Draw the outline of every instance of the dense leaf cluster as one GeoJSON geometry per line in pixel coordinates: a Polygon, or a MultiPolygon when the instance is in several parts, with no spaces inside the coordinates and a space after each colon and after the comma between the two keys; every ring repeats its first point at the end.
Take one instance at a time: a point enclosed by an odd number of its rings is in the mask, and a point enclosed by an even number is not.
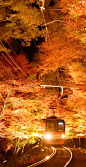
{"type": "Polygon", "coordinates": [[[38,8],[34,0],[29,0],[31,1],[25,0],[27,1],[21,0],[23,1],[17,0],[12,0],[6,1],[2,0],[1,2],[0,0],[0,51],[2,51],[7,52],[7,48],[9,48],[9,42],[11,45],[12,41],[12,40],[17,39],[21,41],[21,45],[25,46],[29,46],[32,40],[32,39],[36,40],[39,38],[37,37],[42,37],[43,35],[42,31],[39,30],[39,25],[40,27],[42,23],[43,25],[43,18],[40,9],[40,7],[38,8]],[[5,46],[3,46],[2,42],[5,42],[5,46]]]}
{"type": "Polygon", "coordinates": [[[19,149],[25,146],[26,143],[32,143],[36,141],[40,136],[35,136],[38,134],[40,135],[42,130],[41,125],[41,119],[50,115],[51,113],[50,109],[54,104],[56,107],[56,116],[61,116],[65,120],[66,124],[66,136],[69,138],[77,137],[80,132],[85,136],[86,130],[86,113],[85,115],[86,107],[86,87],[85,89],[86,81],[86,59],[85,55],[86,53],[85,42],[86,38],[85,36],[86,32],[85,27],[85,19],[84,6],[79,6],[79,1],[71,1],[63,0],[59,1],[55,0],[45,0],[45,9],[43,12],[41,9],[42,2],[33,0],[1,0],[0,3],[0,68],[2,69],[0,72],[0,133],[3,138],[9,138],[12,140],[16,140],[15,149],[19,149]],[[55,85],[63,86],[63,93],[61,96],[61,90],[56,88],[42,88],[40,85],[42,84],[55,85]],[[33,46],[40,43],[39,41],[45,38],[45,41],[39,45],[34,55],[31,51],[35,50],[33,46]],[[26,51],[30,61],[29,62],[25,55],[26,51]],[[22,53],[20,55],[19,46],[22,53]]]}

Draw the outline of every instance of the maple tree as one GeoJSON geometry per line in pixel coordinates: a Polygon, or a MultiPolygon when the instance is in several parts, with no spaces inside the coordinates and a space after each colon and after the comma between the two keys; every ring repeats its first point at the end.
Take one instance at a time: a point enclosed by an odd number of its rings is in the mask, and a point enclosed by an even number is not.
{"type": "Polygon", "coordinates": [[[43,22],[42,14],[41,13],[39,9],[36,5],[34,0],[28,1],[23,1],[17,0],[19,1],[14,0],[6,1],[2,0],[1,2],[0,0],[0,26],[1,24],[0,29],[0,51],[2,51],[6,52],[6,53],[10,51],[12,52],[12,46],[11,48],[12,41],[16,40],[18,39],[21,43],[21,45],[25,46],[29,46],[32,39],[37,40],[38,37],[42,37],[43,35],[44,34],[40,31],[39,27],[43,22]]]}
{"type": "Polygon", "coordinates": [[[73,37],[80,40],[82,43],[86,43],[86,30],[85,26],[86,18],[86,1],[82,0],[67,1],[65,0],[66,1],[61,0],[61,4],[60,4],[62,8],[62,11],[67,13],[65,17],[63,18],[65,21],[65,26],[67,30],[67,34],[69,37],[73,37]]]}
{"type": "Polygon", "coordinates": [[[56,116],[59,116],[65,120],[66,126],[66,137],[69,138],[77,137],[78,134],[81,133],[85,136],[86,132],[86,116],[85,112],[86,108],[85,106],[86,102],[86,76],[85,78],[86,70],[86,60],[85,53],[86,55],[85,44],[85,22],[84,1],[71,1],[61,0],[61,2],[56,0],[52,1],[45,1],[45,10],[43,11],[40,10],[40,2],[35,2],[34,0],[26,1],[15,0],[5,1],[2,0],[0,3],[1,8],[0,13],[0,57],[0,67],[1,69],[0,74],[0,134],[2,138],[6,138],[10,139],[15,146],[15,152],[24,147],[27,142],[32,143],[36,141],[40,137],[41,129],[41,119],[46,117],[50,114],[52,114],[52,111],[49,112],[50,106],[55,104],[57,108],[56,111],[56,116]],[[36,46],[36,40],[43,37],[44,41],[37,46],[38,51],[32,57],[28,51],[27,58],[25,51],[31,44],[33,38],[36,46]],[[39,86],[42,84],[58,85],[63,86],[63,96],[58,88],[43,88],[39,86]],[[82,4],[80,7],[80,2],[82,4]],[[30,61],[28,60],[30,56],[30,61]]]}

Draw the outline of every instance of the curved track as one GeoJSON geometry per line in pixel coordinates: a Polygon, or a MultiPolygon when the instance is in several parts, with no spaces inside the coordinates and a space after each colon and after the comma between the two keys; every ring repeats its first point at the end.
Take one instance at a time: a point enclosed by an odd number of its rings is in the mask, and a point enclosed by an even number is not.
{"type": "Polygon", "coordinates": [[[67,167],[72,159],[72,153],[67,147],[63,147],[70,152],[70,157],[68,161],[66,163],[64,167],[67,167]]]}
{"type": "Polygon", "coordinates": [[[51,167],[53,166],[54,167],[58,166],[59,167],[67,167],[69,164],[72,158],[72,153],[68,148],[64,147],[59,147],[53,148],[52,146],[53,151],[51,155],[50,154],[50,158],[49,156],[47,160],[46,158],[30,166],[27,167],[36,167],[34,166],[41,167],[49,167],[47,166],[51,167]]]}

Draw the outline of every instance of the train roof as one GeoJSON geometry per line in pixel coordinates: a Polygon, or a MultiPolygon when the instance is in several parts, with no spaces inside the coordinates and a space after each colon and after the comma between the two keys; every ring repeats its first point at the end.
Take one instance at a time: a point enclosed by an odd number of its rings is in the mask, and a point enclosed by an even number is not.
{"type": "Polygon", "coordinates": [[[51,117],[47,117],[46,120],[50,120],[55,119],[56,120],[60,120],[64,121],[64,120],[58,117],[54,116],[49,116],[51,117]]]}

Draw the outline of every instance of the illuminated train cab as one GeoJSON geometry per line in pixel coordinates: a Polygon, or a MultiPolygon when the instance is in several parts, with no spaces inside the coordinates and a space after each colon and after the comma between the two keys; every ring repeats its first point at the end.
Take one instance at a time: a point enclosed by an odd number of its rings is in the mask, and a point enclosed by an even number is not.
{"type": "Polygon", "coordinates": [[[65,124],[64,120],[61,119],[57,117],[53,116],[46,118],[45,123],[45,127],[46,129],[44,135],[44,139],[47,145],[48,144],[55,144],[59,145],[64,144],[65,136],[65,124]]]}

